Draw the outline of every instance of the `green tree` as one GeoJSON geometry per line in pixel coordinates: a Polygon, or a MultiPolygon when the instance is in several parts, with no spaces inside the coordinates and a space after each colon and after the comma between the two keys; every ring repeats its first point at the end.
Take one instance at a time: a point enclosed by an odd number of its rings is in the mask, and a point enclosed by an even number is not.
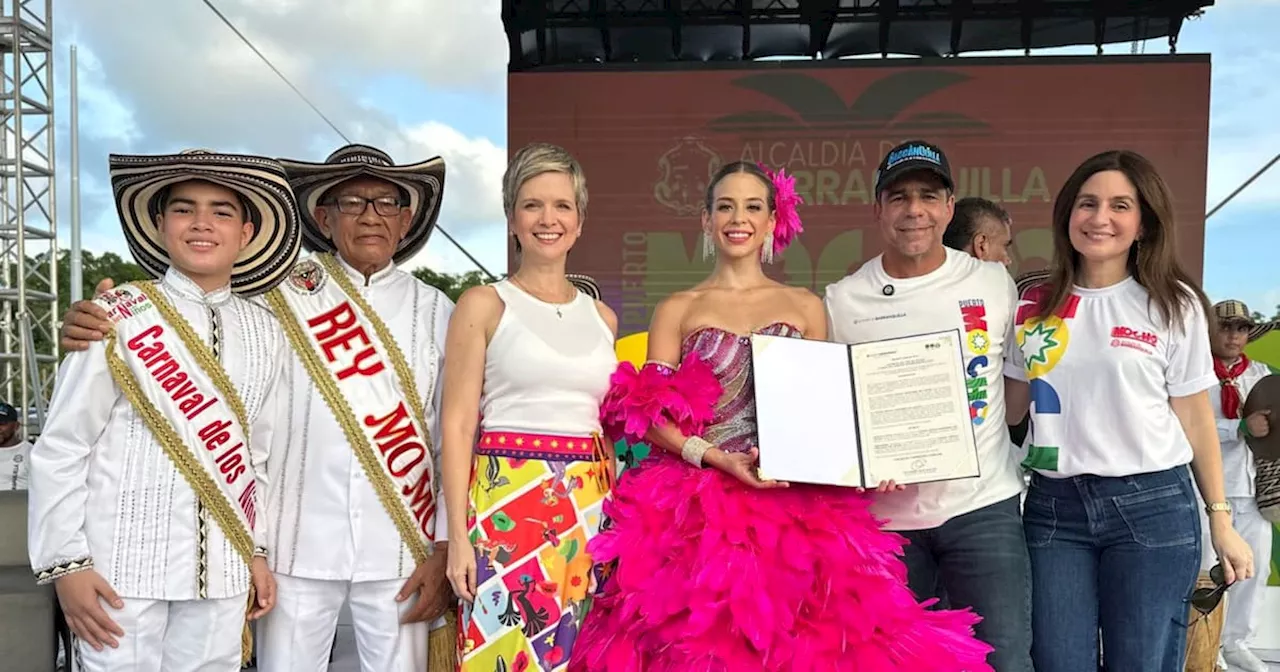
{"type": "MultiPolygon", "coordinates": [[[[70,304],[70,250],[59,250],[57,269],[58,287],[56,302],[52,305],[38,297],[49,292],[47,256],[43,254],[27,258],[27,288],[30,295],[28,306],[35,349],[37,353],[49,353],[57,334],[51,333],[50,314],[60,323],[63,315],[70,304]]],[[[111,278],[116,284],[146,278],[147,274],[138,265],[110,252],[98,255],[88,251],[82,251],[82,264],[83,296],[91,299],[96,284],[104,278],[111,278]]],[[[4,281],[4,287],[16,287],[16,269],[12,269],[4,281]]],[[[16,307],[16,303],[9,303],[10,312],[16,307]]]]}
{"type": "MultiPolygon", "coordinates": [[[[82,251],[82,296],[87,299],[92,298],[97,284],[103,279],[110,278],[116,286],[128,282],[146,279],[150,277],[138,264],[126,260],[111,251],[97,255],[89,251],[82,251]]],[[[70,306],[70,251],[62,250],[59,255],[58,273],[59,279],[59,297],[58,304],[60,311],[65,311],[70,306]]]]}
{"type": "Polygon", "coordinates": [[[482,285],[487,282],[487,276],[479,271],[472,271],[462,274],[438,273],[425,267],[421,267],[411,272],[415,277],[425,283],[438,289],[447,295],[452,301],[456,302],[464,291],[472,287],[482,285]]]}

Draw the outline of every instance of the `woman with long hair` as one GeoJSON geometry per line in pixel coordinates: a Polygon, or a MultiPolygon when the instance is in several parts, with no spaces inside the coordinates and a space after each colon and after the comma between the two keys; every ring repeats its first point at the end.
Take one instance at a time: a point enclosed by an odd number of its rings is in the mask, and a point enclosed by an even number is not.
{"type": "Polygon", "coordinates": [[[715,254],[715,268],[707,280],[663,300],[656,308],[649,332],[649,361],[638,371],[629,363],[621,364],[602,408],[606,430],[654,445],[654,454],[624,475],[604,511],[610,523],[587,548],[606,569],[569,667],[575,672],[716,672],[733,670],[905,672],[990,671],[984,659],[991,648],[973,638],[974,613],[928,610],[908,591],[900,536],[880,531],[866,495],[852,490],[761,480],[757,474],[756,423],[749,335],[753,333],[826,340],[828,323],[822,302],[808,290],[787,286],[767,278],[761,264],[780,253],[801,229],[792,180],[739,161],[723,167],[709,184],[702,221],[704,249],[715,254]]]}
{"type": "Polygon", "coordinates": [[[1076,169],[1058,194],[1053,209],[1054,260],[1047,281],[1024,289],[1017,322],[1021,360],[1030,383],[1032,434],[1025,465],[1034,470],[1024,509],[1024,525],[1033,571],[1033,659],[1038,672],[1076,672],[1097,666],[1100,628],[1107,668],[1127,672],[1179,672],[1183,665],[1187,606],[1200,566],[1200,523],[1191,472],[1207,504],[1212,542],[1228,582],[1254,574],[1252,553],[1234,530],[1226,500],[1216,426],[1207,391],[1217,385],[1209,342],[1208,303],[1203,292],[1177,261],[1172,196],[1151,162],[1131,151],[1109,151],[1091,157],[1076,169]]]}
{"type": "Polygon", "coordinates": [[[511,160],[503,180],[504,209],[520,258],[518,269],[505,280],[467,290],[459,299],[448,330],[442,415],[443,489],[449,516],[448,578],[460,598],[459,651],[462,671],[564,670],[586,608],[593,564],[586,547],[599,528],[601,502],[611,489],[614,466],[600,439],[599,406],[617,362],[613,346],[618,321],[589,280],[565,274],[567,255],[582,233],[587,204],[586,180],[578,162],[561,147],[536,143],[519,150],[511,160]]]}

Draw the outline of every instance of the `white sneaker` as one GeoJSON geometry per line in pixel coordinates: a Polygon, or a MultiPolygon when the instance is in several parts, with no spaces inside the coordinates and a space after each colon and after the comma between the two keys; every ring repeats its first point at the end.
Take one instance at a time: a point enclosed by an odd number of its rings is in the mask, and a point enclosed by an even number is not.
{"type": "Polygon", "coordinates": [[[1269,666],[1247,648],[1223,649],[1222,655],[1223,659],[1228,665],[1227,669],[1231,672],[1269,672],[1269,666]]]}

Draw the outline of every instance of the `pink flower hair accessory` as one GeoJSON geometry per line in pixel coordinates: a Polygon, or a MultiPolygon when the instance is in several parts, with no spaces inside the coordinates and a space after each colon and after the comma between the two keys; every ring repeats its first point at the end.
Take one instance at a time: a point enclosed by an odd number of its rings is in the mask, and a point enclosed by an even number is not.
{"type": "Polygon", "coordinates": [[[804,230],[798,212],[798,206],[804,202],[802,197],[795,190],[796,177],[787,175],[782,167],[774,172],[762,164],[756,164],[773,183],[775,195],[775,228],[773,234],[773,256],[778,256],[804,230]]]}

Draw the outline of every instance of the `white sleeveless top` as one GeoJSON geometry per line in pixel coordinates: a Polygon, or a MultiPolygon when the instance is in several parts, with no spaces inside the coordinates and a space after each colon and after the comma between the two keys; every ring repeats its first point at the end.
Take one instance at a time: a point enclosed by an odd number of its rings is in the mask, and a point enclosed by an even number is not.
{"type": "Polygon", "coordinates": [[[617,364],[612,332],[600,315],[593,299],[580,291],[569,304],[553,304],[539,300],[505,279],[492,285],[506,306],[487,349],[481,406],[483,430],[520,432],[569,436],[586,436],[600,431],[599,406],[609,387],[609,379],[617,364]]]}

